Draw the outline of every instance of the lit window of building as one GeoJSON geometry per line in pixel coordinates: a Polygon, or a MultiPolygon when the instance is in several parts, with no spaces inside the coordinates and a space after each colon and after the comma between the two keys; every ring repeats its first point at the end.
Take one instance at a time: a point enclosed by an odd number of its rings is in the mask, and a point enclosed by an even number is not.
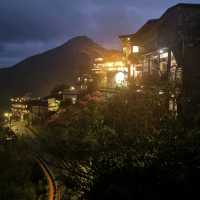
{"type": "Polygon", "coordinates": [[[117,86],[123,86],[125,81],[125,74],[123,72],[119,72],[115,75],[115,79],[117,86]]]}
{"type": "Polygon", "coordinates": [[[132,49],[133,54],[134,53],[138,53],[139,51],[139,46],[133,46],[132,49]]]}
{"type": "Polygon", "coordinates": [[[49,100],[48,98],[48,110],[54,112],[58,111],[58,110],[60,106],[60,101],[54,98],[50,98],[49,100]]]}
{"type": "MultiPolygon", "coordinates": [[[[94,63],[93,70],[93,71],[97,76],[98,74],[98,83],[99,87],[104,88],[113,88],[121,86],[127,86],[127,77],[128,69],[123,60],[121,56],[120,58],[110,59],[112,58],[103,58],[104,62],[98,63],[94,63]]],[[[96,59],[95,60],[96,62],[96,59]]]]}
{"type": "Polygon", "coordinates": [[[76,89],[74,86],[70,86],[70,90],[73,91],[76,89]]]}
{"type": "Polygon", "coordinates": [[[72,104],[76,104],[77,100],[77,97],[72,97],[72,104]]]}

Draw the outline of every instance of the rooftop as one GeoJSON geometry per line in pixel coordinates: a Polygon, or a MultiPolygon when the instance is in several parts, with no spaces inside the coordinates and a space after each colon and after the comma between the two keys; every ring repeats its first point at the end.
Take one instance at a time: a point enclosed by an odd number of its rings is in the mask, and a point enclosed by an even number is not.
{"type": "MultiPolygon", "coordinates": [[[[178,37],[177,27],[178,27],[180,23],[180,18],[182,22],[187,23],[185,19],[187,16],[189,20],[190,21],[200,23],[199,21],[200,17],[200,4],[185,4],[181,3],[167,9],[166,11],[160,18],[156,19],[152,19],[146,22],[138,31],[133,34],[131,34],[119,36],[120,39],[130,38],[130,42],[142,47],[152,47],[158,45],[158,43],[163,44],[172,44],[173,46],[174,40],[175,42],[178,37]]],[[[194,32],[195,27],[194,29],[190,27],[190,32],[194,32]]],[[[185,26],[188,27],[189,29],[189,26],[185,26]]]]}

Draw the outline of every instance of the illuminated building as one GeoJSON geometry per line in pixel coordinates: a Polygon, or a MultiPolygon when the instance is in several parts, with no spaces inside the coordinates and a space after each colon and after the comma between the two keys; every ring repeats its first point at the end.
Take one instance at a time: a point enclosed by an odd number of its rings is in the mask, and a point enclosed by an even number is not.
{"type": "Polygon", "coordinates": [[[49,108],[48,101],[44,99],[30,99],[29,102],[29,110],[30,110],[29,114],[29,118],[28,118],[30,123],[39,122],[44,121],[50,111],[49,108]]]}
{"type": "Polygon", "coordinates": [[[7,124],[8,122],[9,128],[11,128],[12,122],[12,116],[13,116],[11,112],[5,112],[4,115],[4,117],[6,121],[7,124]]]}
{"type": "Polygon", "coordinates": [[[11,105],[11,109],[12,115],[14,119],[19,119],[23,121],[24,120],[24,116],[28,114],[29,112],[29,108],[28,99],[24,97],[14,97],[16,98],[12,98],[10,99],[11,105]]]}
{"type": "Polygon", "coordinates": [[[92,70],[96,76],[97,80],[98,78],[99,87],[102,88],[109,88],[126,87],[128,83],[128,69],[123,61],[121,57],[117,58],[96,58],[94,62],[93,68],[92,70]]]}
{"type": "MultiPolygon", "coordinates": [[[[89,85],[93,82],[93,78],[91,74],[82,74],[78,76],[76,86],[77,84],[77,89],[82,90],[87,90],[89,85]]],[[[99,58],[100,60],[102,59],[100,58],[99,58]]]]}
{"type": "Polygon", "coordinates": [[[79,94],[80,86],[78,87],[74,85],[68,86],[69,85],[65,85],[67,86],[55,92],[49,96],[45,97],[45,98],[48,102],[48,107],[49,111],[51,111],[55,112],[59,110],[61,103],[66,101],[67,100],[71,101],[72,104],[75,104],[77,101],[79,94]]]}
{"type": "Polygon", "coordinates": [[[59,110],[61,101],[55,98],[48,98],[47,102],[48,100],[48,111],[50,111],[55,112],[59,110]]]}
{"type": "Polygon", "coordinates": [[[70,100],[72,104],[76,104],[77,100],[78,100],[79,92],[75,86],[71,86],[69,89],[65,89],[63,92],[63,101],[70,100]]]}
{"type": "Polygon", "coordinates": [[[128,69],[128,77],[130,80],[132,75],[132,78],[139,83],[147,77],[151,77],[160,81],[167,80],[172,87],[170,94],[169,106],[170,110],[177,110],[183,106],[177,106],[178,101],[184,97],[184,104],[199,104],[200,100],[200,76],[199,63],[200,41],[200,4],[178,4],[170,8],[158,19],[150,20],[145,24],[134,34],[125,35],[119,36],[122,43],[123,57],[125,65],[128,69]]]}
{"type": "Polygon", "coordinates": [[[49,112],[54,112],[58,110],[59,109],[60,101],[54,98],[43,98],[45,99],[38,98],[18,97],[14,97],[16,98],[11,98],[11,104],[10,108],[12,115],[13,120],[17,120],[26,121],[30,122],[36,120],[41,120],[45,118],[49,112]]]}

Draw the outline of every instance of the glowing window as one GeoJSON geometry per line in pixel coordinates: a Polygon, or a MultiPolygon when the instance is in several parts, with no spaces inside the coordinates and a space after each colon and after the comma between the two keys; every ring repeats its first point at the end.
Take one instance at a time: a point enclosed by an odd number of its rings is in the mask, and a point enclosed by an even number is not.
{"type": "Polygon", "coordinates": [[[160,58],[167,58],[168,56],[168,52],[167,52],[160,54],[160,58]]]}
{"type": "Polygon", "coordinates": [[[115,81],[117,85],[122,85],[125,80],[125,74],[122,72],[118,72],[115,77],[115,81]]]}
{"type": "Polygon", "coordinates": [[[132,49],[133,53],[138,53],[139,51],[139,47],[137,46],[133,46],[132,49]]]}

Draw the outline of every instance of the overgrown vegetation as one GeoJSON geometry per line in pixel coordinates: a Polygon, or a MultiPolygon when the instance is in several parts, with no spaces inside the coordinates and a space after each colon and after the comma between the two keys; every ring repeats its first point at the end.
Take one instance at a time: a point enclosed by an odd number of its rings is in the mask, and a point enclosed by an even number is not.
{"type": "Polygon", "coordinates": [[[1,162],[0,167],[0,200],[30,200],[47,199],[47,191],[46,187],[47,183],[43,174],[43,173],[35,161],[33,155],[28,151],[24,141],[18,139],[17,143],[9,141],[0,144],[0,158],[1,162]]]}
{"type": "MultiPolygon", "coordinates": [[[[44,185],[45,182],[34,185],[33,176],[33,155],[37,155],[44,160],[55,175],[56,182],[61,184],[63,199],[93,199],[97,200],[112,199],[141,199],[192,199],[193,196],[198,195],[198,181],[200,177],[200,136],[198,111],[192,119],[183,119],[183,115],[172,115],[166,106],[165,95],[159,95],[160,88],[148,87],[148,84],[139,90],[135,84],[129,89],[123,89],[110,99],[105,99],[104,95],[98,92],[94,92],[84,96],[76,105],[72,105],[68,102],[62,105],[61,109],[58,113],[47,120],[48,123],[38,129],[34,140],[26,138],[22,143],[17,141],[17,145],[1,146],[0,157],[2,161],[6,161],[0,166],[1,179],[1,183],[0,187],[1,193],[0,199],[36,199],[42,190],[38,185],[44,185]]],[[[47,198],[44,195],[40,198],[47,198]]]]}
{"type": "Polygon", "coordinates": [[[64,195],[64,199],[146,199],[152,198],[157,199],[164,199],[175,198],[190,199],[193,195],[198,194],[198,179],[200,174],[199,165],[200,132],[197,125],[192,127],[188,126],[181,117],[176,117],[170,113],[166,107],[164,97],[160,96],[156,88],[147,87],[139,92],[134,86],[130,89],[121,91],[111,99],[106,101],[99,93],[95,93],[82,99],[78,105],[65,107],[58,117],[52,121],[47,127],[42,130],[38,139],[41,144],[37,147],[52,167],[59,181],[65,186],[64,195]]]}

